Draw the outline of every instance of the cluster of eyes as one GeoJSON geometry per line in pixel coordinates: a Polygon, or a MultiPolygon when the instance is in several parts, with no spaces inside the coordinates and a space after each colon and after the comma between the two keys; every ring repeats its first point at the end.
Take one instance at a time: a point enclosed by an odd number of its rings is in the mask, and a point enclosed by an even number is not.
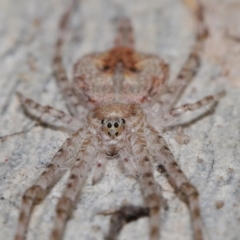
{"type": "MultiPolygon", "coordinates": [[[[115,122],[114,125],[115,128],[118,128],[119,127],[119,123],[117,122],[115,122]]],[[[108,128],[111,128],[112,127],[112,123],[109,122],[107,125],[108,128]]],[[[123,125],[124,123],[125,125],[126,120],[125,122],[125,119],[121,119],[123,125]]],[[[104,121],[106,120],[102,120],[101,123],[104,124],[104,121]]]]}
{"type": "MultiPolygon", "coordinates": [[[[118,122],[113,122],[115,123],[108,122],[107,124],[107,128],[111,129],[112,127],[117,128],[118,128],[120,124],[122,124],[124,125],[126,121],[124,120],[126,119],[121,119],[121,123],[119,124],[118,122]]],[[[115,136],[118,136],[120,134],[117,132],[116,131],[115,136]]],[[[112,133],[108,132],[108,136],[111,136],[111,134],[112,133]]],[[[105,120],[102,120],[101,123],[104,124],[105,120]]]]}

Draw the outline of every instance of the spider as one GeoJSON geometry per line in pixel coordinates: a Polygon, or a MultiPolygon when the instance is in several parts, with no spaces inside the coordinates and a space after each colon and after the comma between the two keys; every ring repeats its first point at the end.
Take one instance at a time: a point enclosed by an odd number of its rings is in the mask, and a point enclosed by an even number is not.
{"type": "Polygon", "coordinates": [[[69,81],[62,60],[62,48],[64,40],[64,35],[71,14],[78,1],[74,0],[62,18],[59,25],[59,35],[57,39],[53,62],[58,84],[67,103],[70,115],[49,106],[43,106],[29,99],[18,93],[19,100],[27,112],[36,117],[42,122],[58,125],[74,133],[62,145],[46,168],[31,187],[23,194],[15,240],[24,240],[32,211],[35,205],[43,200],[51,188],[64,173],[69,166],[71,170],[65,189],[56,207],[56,214],[50,240],[57,240],[62,239],[67,221],[83,187],[90,170],[94,171],[92,182],[97,183],[102,177],[108,159],[114,159],[121,164],[123,172],[135,176],[140,185],[145,204],[149,210],[149,239],[156,240],[160,238],[160,223],[159,225],[161,203],[153,173],[153,164],[157,165],[159,171],[166,171],[168,180],[175,189],[185,195],[188,205],[191,218],[193,235],[195,240],[203,240],[203,233],[198,191],[190,182],[179,166],[161,134],[163,128],[185,112],[195,110],[218,101],[224,95],[223,91],[193,103],[173,108],[187,85],[195,75],[200,63],[200,53],[207,31],[204,23],[202,6],[196,3],[192,8],[196,21],[197,30],[196,35],[196,41],[188,58],[176,79],[171,85],[167,85],[169,68],[167,64],[157,56],[134,51],[133,29],[129,19],[125,17],[119,19],[118,29],[113,48],[105,52],[86,55],[76,62],[73,71],[73,81],[69,81]],[[158,118],[161,123],[161,128],[154,127],[151,123],[152,118],[158,118]],[[159,107],[157,113],[151,113],[151,107],[156,103],[159,107]],[[86,116],[81,116],[85,112],[86,116]]]}

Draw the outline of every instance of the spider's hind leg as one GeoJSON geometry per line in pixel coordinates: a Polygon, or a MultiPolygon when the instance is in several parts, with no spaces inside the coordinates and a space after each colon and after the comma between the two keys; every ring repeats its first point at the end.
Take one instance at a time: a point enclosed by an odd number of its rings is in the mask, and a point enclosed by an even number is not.
{"type": "Polygon", "coordinates": [[[187,112],[188,111],[194,111],[199,109],[205,106],[212,104],[216,102],[224,96],[225,96],[225,92],[223,91],[213,95],[207,96],[200,100],[194,103],[190,103],[184,104],[178,107],[174,108],[167,113],[163,114],[163,116],[161,116],[161,122],[163,127],[165,127],[170,124],[180,116],[187,112]]]}
{"type": "Polygon", "coordinates": [[[192,13],[195,22],[196,30],[195,37],[195,41],[188,56],[176,78],[170,85],[166,87],[165,94],[161,97],[160,101],[162,104],[161,108],[163,113],[169,111],[173,108],[184,92],[186,88],[191,82],[197,73],[198,69],[200,68],[201,62],[201,53],[204,47],[204,43],[208,35],[208,29],[204,17],[204,9],[202,4],[197,0],[183,0],[188,7],[192,13]]]}

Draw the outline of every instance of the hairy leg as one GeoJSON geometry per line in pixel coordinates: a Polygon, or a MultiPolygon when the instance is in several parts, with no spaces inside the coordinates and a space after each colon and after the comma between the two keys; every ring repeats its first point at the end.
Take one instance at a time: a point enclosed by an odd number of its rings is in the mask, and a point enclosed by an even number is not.
{"type": "Polygon", "coordinates": [[[213,95],[205,97],[202,99],[194,103],[188,103],[174,108],[167,113],[163,114],[161,117],[161,127],[163,127],[163,128],[170,124],[180,116],[187,112],[188,111],[194,111],[203,107],[207,105],[209,105],[217,101],[222,98],[225,94],[225,92],[220,92],[220,93],[213,95]]]}
{"type": "Polygon", "coordinates": [[[85,181],[88,170],[87,162],[79,158],[76,163],[74,167],[72,168],[69,179],[68,178],[67,186],[64,192],[57,205],[56,210],[56,214],[54,222],[54,227],[51,234],[50,239],[53,240],[58,240],[62,239],[64,232],[66,223],[71,214],[71,212],[77,197],[83,186],[85,181]]]}
{"type": "Polygon", "coordinates": [[[81,115],[84,108],[83,103],[78,97],[73,88],[73,86],[72,82],[68,79],[66,70],[63,63],[62,54],[62,49],[64,41],[64,36],[69,20],[70,17],[73,11],[76,7],[78,2],[78,0],[73,0],[69,8],[64,14],[61,19],[59,25],[59,33],[57,41],[55,47],[55,52],[53,60],[53,65],[54,71],[56,75],[57,82],[64,97],[66,101],[68,108],[72,116],[79,116],[81,115]]]}
{"type": "Polygon", "coordinates": [[[31,115],[32,117],[37,118],[38,121],[49,124],[50,125],[55,127],[62,128],[69,131],[74,132],[76,131],[82,126],[81,121],[65,113],[50,106],[43,106],[28,98],[25,98],[22,94],[18,93],[17,94],[20,101],[27,113],[31,115]]]}
{"type": "Polygon", "coordinates": [[[143,195],[146,205],[149,209],[149,218],[150,224],[149,222],[150,227],[149,238],[151,240],[158,240],[159,238],[160,226],[159,221],[160,223],[160,205],[161,207],[160,196],[158,195],[157,186],[153,174],[153,167],[149,157],[149,153],[147,149],[147,145],[145,137],[143,132],[140,130],[136,135],[132,137],[131,141],[132,151],[135,158],[137,168],[141,187],[143,195]]]}
{"type": "Polygon", "coordinates": [[[163,138],[151,127],[148,127],[149,131],[148,138],[148,144],[151,153],[154,157],[154,159],[158,165],[158,169],[160,172],[165,171],[167,172],[167,176],[170,183],[176,190],[181,192],[186,198],[188,205],[190,213],[193,231],[193,235],[195,240],[203,240],[203,225],[200,211],[199,196],[198,192],[195,186],[192,185],[175,160],[171,152],[163,138]]]}
{"type": "Polygon", "coordinates": [[[172,109],[180,98],[183,93],[188,85],[190,84],[192,80],[195,76],[200,66],[200,56],[203,49],[204,42],[208,34],[208,30],[204,18],[204,12],[203,7],[199,1],[195,0],[183,0],[193,13],[193,17],[196,23],[196,41],[193,46],[190,52],[188,57],[176,78],[172,84],[168,86],[164,95],[160,102],[162,103],[162,112],[166,112],[172,109]]]}
{"type": "Polygon", "coordinates": [[[22,203],[20,209],[20,211],[15,238],[15,240],[25,240],[25,235],[34,205],[35,205],[44,199],[50,189],[63,174],[71,159],[73,159],[76,155],[81,146],[82,135],[85,135],[83,130],[81,129],[65,141],[62,146],[55,155],[50,163],[45,170],[36,181],[34,185],[27,189],[22,198],[22,203]]]}
{"type": "Polygon", "coordinates": [[[96,160],[97,149],[93,146],[92,142],[91,135],[85,139],[82,144],[82,150],[78,154],[75,161],[74,165],[71,170],[69,178],[65,189],[62,196],[59,201],[56,208],[56,214],[54,222],[54,226],[51,235],[50,240],[58,240],[62,239],[67,221],[71,214],[73,208],[87,177],[92,164],[92,162],[96,160]]]}

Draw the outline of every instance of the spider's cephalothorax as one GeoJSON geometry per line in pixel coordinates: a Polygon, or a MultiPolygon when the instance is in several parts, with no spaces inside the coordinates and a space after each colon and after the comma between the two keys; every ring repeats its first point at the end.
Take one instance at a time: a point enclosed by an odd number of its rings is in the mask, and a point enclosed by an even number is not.
{"type": "Polygon", "coordinates": [[[57,41],[55,54],[53,62],[58,84],[67,103],[70,115],[49,106],[42,106],[30,99],[26,99],[19,93],[19,98],[25,109],[32,115],[36,116],[41,122],[46,122],[74,133],[63,144],[44,171],[36,181],[34,185],[27,189],[23,196],[15,240],[24,240],[33,206],[44,198],[49,190],[71,164],[70,175],[65,190],[56,207],[56,215],[50,240],[60,240],[63,236],[66,223],[90,170],[93,168],[93,183],[99,182],[104,172],[104,168],[109,158],[113,158],[120,162],[125,172],[135,175],[141,187],[144,201],[149,210],[149,240],[158,240],[160,235],[160,214],[161,200],[153,172],[153,165],[158,164],[158,170],[167,171],[167,178],[175,189],[186,196],[191,217],[194,240],[203,240],[202,222],[199,203],[198,193],[195,187],[191,184],[174,159],[173,155],[160,133],[164,127],[186,111],[192,111],[219,100],[224,95],[221,93],[208,96],[197,102],[174,108],[175,104],[189,82],[193,79],[200,62],[199,53],[206,35],[206,29],[202,9],[195,0],[194,10],[197,30],[196,41],[188,57],[175,81],[167,86],[168,74],[168,65],[157,56],[138,52],[134,50],[133,33],[130,20],[126,18],[120,19],[118,31],[114,47],[110,50],[103,53],[95,53],[82,57],[74,66],[74,81],[69,81],[63,64],[62,57],[63,34],[66,29],[70,14],[75,7],[77,0],[73,0],[71,7],[64,15],[60,23],[60,33],[57,41]],[[159,124],[152,127],[152,119],[157,119],[159,124]],[[153,102],[156,110],[152,111],[153,102]]]}
{"type": "Polygon", "coordinates": [[[97,106],[92,110],[90,112],[87,118],[89,129],[94,135],[98,137],[98,141],[100,141],[102,146],[105,151],[106,156],[115,156],[119,155],[119,151],[122,151],[122,148],[126,145],[126,141],[129,141],[130,136],[143,127],[146,121],[145,116],[143,112],[141,107],[137,104],[126,104],[115,103],[111,104],[104,104],[97,106]]]}

